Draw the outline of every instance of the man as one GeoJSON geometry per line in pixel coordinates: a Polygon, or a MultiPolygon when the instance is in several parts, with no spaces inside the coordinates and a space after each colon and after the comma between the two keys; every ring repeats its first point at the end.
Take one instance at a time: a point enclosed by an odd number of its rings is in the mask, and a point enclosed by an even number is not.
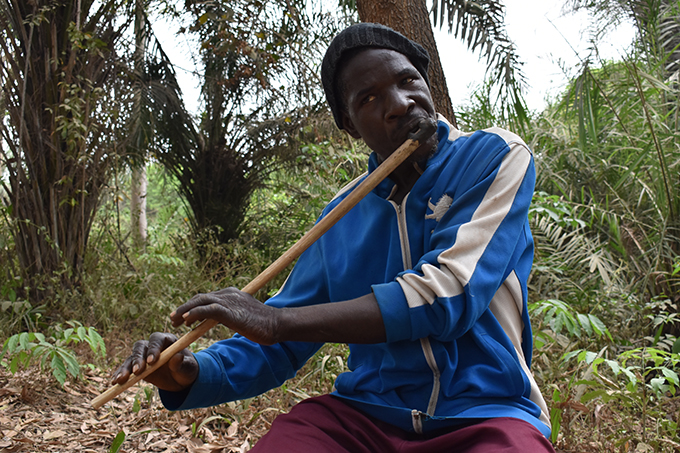
{"type": "MultiPolygon", "coordinates": [[[[499,129],[463,134],[439,116],[438,129],[416,152],[303,254],[280,292],[264,304],[234,288],[197,295],[170,315],[175,327],[211,317],[239,333],[194,355],[185,349],[147,380],[159,387],[163,405],[172,410],[203,407],[253,396],[278,386],[293,375],[326,341],[350,344],[349,370],[337,377],[334,394],[306,400],[275,420],[269,432],[256,445],[254,451],[299,452],[388,452],[392,451],[521,452],[552,452],[546,405],[528,368],[532,343],[527,307],[527,279],[532,265],[533,243],[527,218],[535,177],[531,153],[519,137],[499,129]]],[[[330,45],[321,67],[325,94],[338,127],[361,139],[374,151],[369,160],[369,172],[394,151],[422,118],[437,119],[427,83],[428,56],[422,47],[390,29],[376,24],[359,24],[342,31],[330,45]]],[[[125,383],[130,373],[140,371],[176,339],[170,334],[155,333],[148,342],[137,342],[132,354],[114,374],[113,383],[125,383]]],[[[328,205],[323,216],[357,185],[353,182],[328,205]]]]}

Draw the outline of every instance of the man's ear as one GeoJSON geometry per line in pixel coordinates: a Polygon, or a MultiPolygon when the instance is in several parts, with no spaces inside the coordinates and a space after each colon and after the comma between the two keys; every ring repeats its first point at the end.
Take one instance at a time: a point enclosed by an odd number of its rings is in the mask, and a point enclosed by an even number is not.
{"type": "Polygon", "coordinates": [[[348,134],[354,138],[359,139],[362,137],[358,132],[352,121],[346,111],[342,111],[342,122],[343,128],[348,134]]]}

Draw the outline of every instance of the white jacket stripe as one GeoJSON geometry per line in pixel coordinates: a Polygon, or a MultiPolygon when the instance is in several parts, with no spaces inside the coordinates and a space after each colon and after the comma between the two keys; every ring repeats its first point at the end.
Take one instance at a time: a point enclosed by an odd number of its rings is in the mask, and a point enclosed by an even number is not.
{"type": "Polygon", "coordinates": [[[422,274],[407,273],[397,279],[403,290],[410,308],[433,303],[437,297],[449,298],[459,295],[474,273],[477,263],[503,220],[511,208],[517,192],[521,185],[531,160],[531,154],[523,144],[514,142],[509,144],[510,150],[503,159],[496,177],[469,222],[461,225],[453,246],[439,255],[438,260],[441,267],[426,264],[421,267],[422,274]]]}

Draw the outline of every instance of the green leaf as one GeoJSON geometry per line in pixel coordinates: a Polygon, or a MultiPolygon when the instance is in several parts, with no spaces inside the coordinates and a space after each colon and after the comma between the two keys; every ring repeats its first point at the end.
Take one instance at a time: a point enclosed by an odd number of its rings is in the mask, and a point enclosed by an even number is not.
{"type": "Polygon", "coordinates": [[[121,430],[114,438],[108,453],[117,453],[124,442],[126,437],[125,433],[121,430]]]}
{"type": "Polygon", "coordinates": [[[672,370],[662,366],[661,370],[663,374],[669,382],[670,382],[675,385],[678,385],[679,381],[678,374],[672,370]]]}
{"type": "Polygon", "coordinates": [[[30,335],[28,332],[23,332],[19,334],[18,342],[22,350],[28,350],[30,349],[28,345],[31,340],[30,335]]]}
{"type": "Polygon", "coordinates": [[[69,328],[65,330],[64,330],[62,334],[64,336],[62,337],[66,343],[67,344],[71,342],[72,341],[79,341],[77,337],[73,335],[74,330],[73,328],[69,328]]]}
{"type": "Polygon", "coordinates": [[[20,364],[21,356],[22,353],[21,353],[14,355],[14,356],[10,362],[9,367],[10,373],[14,374],[17,372],[19,364],[20,364]]]}
{"type": "Polygon", "coordinates": [[[68,371],[74,378],[78,378],[80,375],[80,365],[77,359],[74,354],[68,351],[61,349],[57,349],[56,351],[62,359],[65,364],[68,371]]]}
{"type": "Polygon", "coordinates": [[[558,313],[556,317],[553,319],[553,323],[551,323],[551,327],[555,333],[560,333],[562,329],[564,322],[564,314],[562,313],[558,313]]]}
{"type": "Polygon", "coordinates": [[[664,377],[655,377],[657,378],[653,378],[650,382],[650,385],[653,390],[659,394],[663,393],[668,390],[669,386],[665,384],[666,380],[664,377]]]}
{"type": "Polygon", "coordinates": [[[676,354],[680,353],[680,338],[677,338],[672,347],[672,351],[675,355],[676,354]]]}
{"type": "Polygon", "coordinates": [[[596,398],[602,397],[605,401],[606,403],[607,398],[609,395],[606,389],[599,389],[586,393],[581,397],[580,402],[585,403],[592,400],[596,398]]]}
{"type": "Polygon", "coordinates": [[[597,358],[597,354],[593,352],[584,350],[579,353],[578,360],[581,362],[585,362],[588,364],[592,364],[595,359],[597,358]]]}
{"type": "Polygon", "coordinates": [[[141,409],[141,405],[138,397],[136,396],[135,396],[132,409],[133,413],[138,413],[141,409]]]}
{"type": "Polygon", "coordinates": [[[568,396],[569,395],[565,395],[563,398],[562,392],[557,388],[555,388],[553,392],[552,401],[558,403],[563,402],[568,396]]]}
{"type": "Polygon", "coordinates": [[[18,335],[13,335],[7,340],[6,341],[3,348],[3,355],[5,350],[10,354],[14,354],[17,345],[19,340],[18,335]]]}
{"type": "Polygon", "coordinates": [[[104,342],[102,338],[99,334],[94,327],[89,327],[87,336],[85,337],[93,352],[97,354],[97,349],[102,357],[106,357],[106,347],[104,342]]]}
{"type": "Polygon", "coordinates": [[[52,373],[56,380],[63,386],[66,380],[67,374],[65,365],[62,359],[58,354],[53,354],[51,362],[52,373]]]}
{"type": "Polygon", "coordinates": [[[609,366],[614,374],[617,376],[621,373],[621,367],[619,363],[613,360],[605,360],[605,361],[609,366]]]}
{"type": "Polygon", "coordinates": [[[557,442],[559,433],[561,426],[562,414],[562,410],[558,408],[552,408],[550,412],[551,426],[552,433],[551,434],[551,440],[553,443],[557,442]]]}
{"type": "Polygon", "coordinates": [[[198,426],[195,431],[195,433],[199,433],[204,426],[208,423],[214,420],[223,420],[224,418],[223,416],[219,415],[215,415],[208,417],[201,422],[198,426]]]}
{"type": "Polygon", "coordinates": [[[585,351],[580,350],[576,350],[570,352],[563,355],[562,360],[566,362],[567,361],[573,358],[578,356],[579,358],[576,360],[581,361],[580,354],[585,351]]]}
{"type": "Polygon", "coordinates": [[[577,315],[581,328],[586,332],[588,336],[592,336],[593,334],[593,328],[591,324],[590,320],[588,316],[584,314],[578,313],[577,315]]]}
{"type": "Polygon", "coordinates": [[[41,343],[34,347],[32,351],[32,355],[35,360],[40,360],[44,363],[46,358],[53,349],[52,345],[48,343],[41,343]]]}
{"type": "Polygon", "coordinates": [[[590,323],[598,336],[605,335],[611,339],[611,336],[605,324],[595,315],[589,314],[588,317],[590,323]]]}
{"type": "Polygon", "coordinates": [[[144,392],[147,403],[151,403],[153,399],[154,391],[154,387],[150,386],[146,386],[144,387],[143,388],[144,392]]]}

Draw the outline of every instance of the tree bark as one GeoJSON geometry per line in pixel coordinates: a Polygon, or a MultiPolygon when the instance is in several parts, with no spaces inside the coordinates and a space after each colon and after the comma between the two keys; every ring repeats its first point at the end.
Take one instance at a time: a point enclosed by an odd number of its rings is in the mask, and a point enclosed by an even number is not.
{"type": "Polygon", "coordinates": [[[144,55],[147,45],[147,41],[144,31],[144,16],[145,6],[143,0],[135,0],[135,50],[134,59],[135,71],[134,108],[135,116],[133,128],[135,137],[134,146],[139,148],[135,151],[141,155],[141,165],[133,163],[131,182],[131,229],[135,247],[141,248],[145,246],[147,235],[146,196],[147,188],[147,177],[144,162],[148,143],[146,139],[142,139],[142,127],[139,123],[142,119],[142,97],[143,91],[142,82],[144,71],[144,55]]]}
{"type": "Polygon", "coordinates": [[[441,114],[457,126],[455,117],[433,32],[429,17],[425,0],[357,0],[357,8],[361,22],[370,22],[383,24],[399,32],[423,46],[428,52],[430,56],[430,64],[428,72],[430,88],[436,111],[441,114]]]}
{"type": "Polygon", "coordinates": [[[146,244],[147,236],[147,211],[146,206],[147,184],[147,175],[145,166],[133,168],[131,182],[131,229],[136,247],[142,248],[146,244]]]}

